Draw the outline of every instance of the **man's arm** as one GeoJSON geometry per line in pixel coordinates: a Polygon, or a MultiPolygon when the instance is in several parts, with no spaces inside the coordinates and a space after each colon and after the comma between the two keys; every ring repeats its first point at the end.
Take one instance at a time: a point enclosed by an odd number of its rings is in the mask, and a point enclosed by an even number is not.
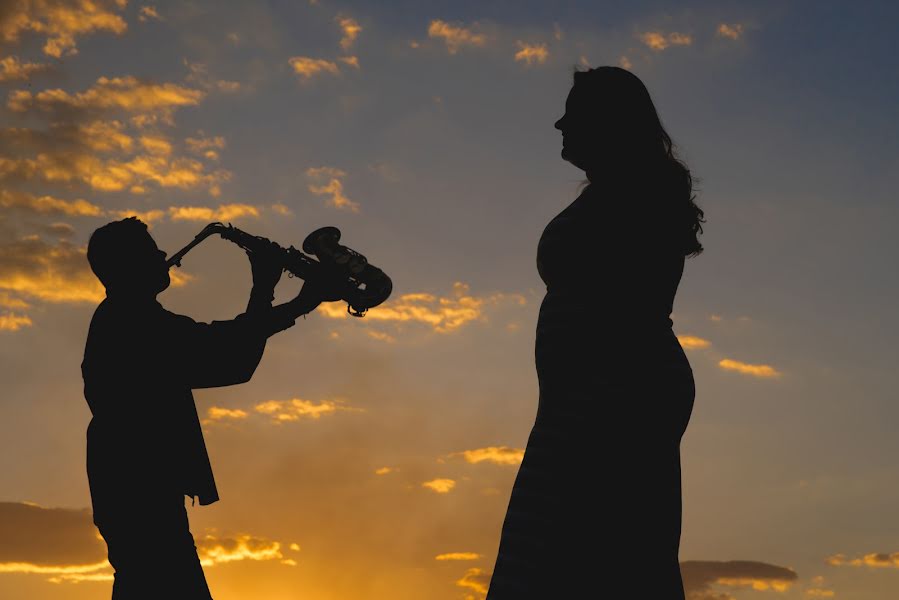
{"type": "Polygon", "coordinates": [[[195,389],[232,385],[249,381],[261,360],[268,337],[293,326],[298,317],[313,311],[325,299],[334,299],[335,294],[330,288],[335,282],[304,283],[300,293],[292,300],[273,307],[274,288],[280,278],[281,270],[276,256],[248,252],[253,272],[253,285],[246,311],[231,321],[214,321],[208,324],[195,322],[188,317],[176,315],[173,341],[183,362],[182,372],[188,386],[195,389]]]}

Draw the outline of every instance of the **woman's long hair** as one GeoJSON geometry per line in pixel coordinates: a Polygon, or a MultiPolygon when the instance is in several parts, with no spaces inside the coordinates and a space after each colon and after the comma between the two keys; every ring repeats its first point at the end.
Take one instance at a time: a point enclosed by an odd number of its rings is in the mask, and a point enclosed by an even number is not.
{"type": "Polygon", "coordinates": [[[659,207],[670,218],[677,229],[676,238],[685,256],[696,256],[704,250],[698,239],[703,230],[704,212],[695,202],[694,183],[689,169],[676,155],[673,142],[663,126],[647,89],[639,78],[627,70],[609,65],[585,71],[576,70],[574,74],[574,88],[579,95],[583,92],[590,106],[590,121],[601,124],[602,138],[601,145],[608,150],[596,153],[601,161],[617,155],[644,167],[649,171],[643,174],[666,191],[656,199],[668,205],[659,207]]]}

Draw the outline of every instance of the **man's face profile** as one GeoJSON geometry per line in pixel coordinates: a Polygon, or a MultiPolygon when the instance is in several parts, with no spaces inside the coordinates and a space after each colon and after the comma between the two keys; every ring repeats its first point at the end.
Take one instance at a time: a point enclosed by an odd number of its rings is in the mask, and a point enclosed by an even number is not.
{"type": "Polygon", "coordinates": [[[136,219],[127,219],[110,223],[94,232],[88,247],[88,258],[94,272],[107,289],[107,294],[123,294],[139,297],[154,297],[170,285],[170,280],[165,252],[160,250],[142,222],[136,219]]]}

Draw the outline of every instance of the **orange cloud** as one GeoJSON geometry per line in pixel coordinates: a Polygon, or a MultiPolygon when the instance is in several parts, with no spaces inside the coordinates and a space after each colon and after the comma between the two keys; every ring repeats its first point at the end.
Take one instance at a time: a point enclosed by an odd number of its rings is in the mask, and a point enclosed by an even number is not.
{"type": "Polygon", "coordinates": [[[79,152],[60,152],[55,154],[41,153],[34,158],[10,159],[0,157],[0,178],[17,177],[27,180],[37,179],[52,183],[82,182],[97,191],[116,192],[128,189],[136,193],[144,191],[143,184],[152,182],[164,188],[174,187],[184,189],[206,188],[213,197],[220,195],[222,183],[231,179],[231,173],[224,170],[206,172],[203,164],[196,160],[188,158],[169,159],[163,156],[140,155],[126,161],[113,159],[105,160],[93,155],[79,152]]]}
{"type": "Polygon", "coordinates": [[[329,73],[336,76],[340,73],[339,68],[335,62],[324,59],[319,59],[308,57],[296,56],[290,58],[288,61],[296,74],[300,76],[302,80],[309,80],[314,76],[323,73],[329,73]]]}
{"type": "Polygon", "coordinates": [[[443,39],[449,53],[454,55],[462,46],[468,46],[477,47],[484,46],[486,42],[486,35],[475,33],[471,30],[460,25],[456,25],[440,20],[432,20],[429,25],[428,32],[429,37],[443,39]]]}
{"type": "MultiPolygon", "coordinates": [[[[485,320],[486,307],[510,300],[521,306],[526,304],[525,297],[515,294],[495,294],[484,297],[471,296],[469,285],[457,281],[453,286],[453,297],[440,297],[427,293],[411,293],[402,295],[397,299],[386,302],[366,314],[368,321],[381,321],[399,323],[420,323],[430,326],[436,333],[449,333],[472,321],[485,320]]],[[[345,307],[337,303],[323,303],[315,312],[327,318],[346,318],[345,307]]]]}
{"type": "Polygon", "coordinates": [[[721,359],[718,364],[720,368],[760,378],[773,378],[778,377],[782,374],[772,366],[763,364],[751,364],[729,359],[721,359]]]}
{"type": "Polygon", "coordinates": [[[276,213],[282,216],[289,216],[293,214],[291,210],[287,205],[279,203],[271,205],[271,210],[276,213]]]}
{"type": "Polygon", "coordinates": [[[327,178],[327,183],[320,185],[313,183],[308,184],[308,189],[312,194],[330,196],[326,204],[340,210],[347,210],[351,212],[359,212],[361,206],[347,197],[344,193],[341,178],[345,177],[346,173],[342,170],[330,167],[315,167],[307,169],[306,174],[310,179],[320,181],[327,178]]]}
{"type": "Polygon", "coordinates": [[[836,566],[842,566],[882,568],[899,568],[899,552],[891,553],[872,553],[866,554],[860,557],[850,558],[843,554],[839,554],[828,557],[825,561],[827,565],[836,566]]]}
{"type": "Polygon", "coordinates": [[[30,236],[0,245],[0,289],[50,302],[98,302],[105,297],[105,290],[90,270],[86,258],[86,249],[77,247],[63,241],[56,245],[46,243],[36,236],[30,236]]]}
{"type": "Polygon", "coordinates": [[[170,220],[177,221],[181,220],[196,221],[229,221],[244,217],[259,217],[260,213],[259,208],[252,205],[235,203],[233,204],[224,204],[220,205],[216,208],[191,206],[171,207],[168,209],[170,220]]]}
{"type": "Polygon", "coordinates": [[[483,462],[488,462],[499,465],[513,466],[521,464],[524,454],[524,449],[503,446],[497,447],[492,446],[481,448],[450,454],[450,457],[462,456],[469,464],[477,464],[483,462]]]}
{"type": "Polygon", "coordinates": [[[456,482],[454,480],[445,478],[440,478],[422,483],[422,487],[429,489],[439,494],[445,494],[450,492],[456,486],[456,482]]]}
{"type": "MultiPolygon", "coordinates": [[[[105,297],[105,290],[90,269],[86,257],[86,248],[75,246],[64,240],[54,244],[47,243],[35,234],[0,245],[0,290],[53,303],[97,303],[105,297]]],[[[182,274],[172,271],[172,286],[182,286],[190,279],[182,274]]]]}
{"type": "Polygon", "coordinates": [[[61,89],[48,89],[33,95],[29,91],[19,90],[11,93],[7,105],[10,110],[22,112],[35,108],[47,111],[69,108],[85,110],[120,110],[128,112],[149,113],[156,111],[169,111],[175,108],[198,104],[205,96],[205,92],[172,83],[156,83],[140,80],[132,75],[122,77],[99,77],[93,87],[73,95],[61,89]]]}
{"type": "Polygon", "coordinates": [[[48,70],[51,65],[28,62],[20,62],[17,56],[8,56],[0,59],[0,83],[21,80],[27,80],[33,75],[48,70]]]}
{"type": "Polygon", "coordinates": [[[39,214],[62,214],[70,216],[99,216],[103,214],[101,207],[82,199],[66,200],[47,195],[41,196],[36,196],[29,193],[3,189],[0,193],[0,207],[7,209],[12,209],[39,214]]]}
{"type": "Polygon", "coordinates": [[[140,8],[139,13],[138,19],[142,22],[146,22],[151,19],[160,21],[164,20],[159,14],[155,7],[145,5],[140,8]]]}
{"type": "MultiPolygon", "coordinates": [[[[73,0],[69,2],[56,2],[48,0],[32,0],[12,3],[11,7],[0,12],[0,39],[8,43],[17,43],[22,33],[30,31],[46,36],[46,41],[43,47],[44,54],[58,58],[67,55],[77,54],[76,37],[99,31],[106,31],[121,35],[127,30],[127,23],[109,7],[109,2],[93,0],[73,0]]],[[[125,1],[116,1],[118,9],[124,8],[125,1]]]]}
{"type": "Polygon", "coordinates": [[[435,556],[435,560],[440,561],[467,561],[480,559],[483,555],[472,552],[455,552],[453,553],[446,553],[435,556]]]}
{"type": "Polygon", "coordinates": [[[29,327],[33,325],[32,320],[26,315],[18,315],[14,313],[7,313],[5,314],[0,314],[0,331],[17,331],[24,327],[29,327]]]}
{"type": "Polygon", "coordinates": [[[349,66],[359,69],[360,68],[359,61],[357,56],[345,56],[338,58],[338,60],[349,66]]]}
{"type": "Polygon", "coordinates": [[[317,420],[323,416],[333,414],[339,411],[360,410],[347,407],[343,399],[325,400],[317,403],[299,398],[294,398],[288,401],[282,401],[272,400],[256,404],[254,408],[256,412],[270,416],[273,421],[277,423],[310,419],[317,420]]]}
{"type": "Polygon", "coordinates": [[[30,304],[23,300],[12,296],[5,292],[0,292],[0,307],[11,309],[26,309],[30,307],[30,304]]]}
{"type": "Polygon", "coordinates": [[[53,576],[53,581],[72,580],[89,577],[98,578],[111,578],[111,569],[106,559],[106,548],[92,522],[90,510],[80,510],[43,507],[29,502],[0,502],[0,573],[13,573],[47,575],[53,576]]]}
{"type": "Polygon", "coordinates": [[[353,18],[337,16],[337,21],[343,33],[343,37],[340,41],[340,45],[342,49],[347,50],[351,47],[361,31],[362,31],[362,28],[353,18]]]}
{"type": "Polygon", "coordinates": [[[487,593],[491,577],[491,573],[479,568],[472,568],[467,570],[464,576],[460,579],[456,581],[456,585],[460,587],[466,588],[478,594],[485,594],[487,593]]]}
{"type": "Polygon", "coordinates": [[[207,418],[212,421],[227,420],[234,420],[245,419],[249,416],[246,411],[239,409],[231,409],[213,406],[207,410],[207,418]]]}
{"type": "Polygon", "coordinates": [[[185,143],[189,151],[202,155],[206,158],[212,160],[219,160],[219,151],[225,148],[226,143],[224,137],[220,136],[215,136],[208,138],[204,137],[194,138],[189,137],[185,139],[185,143]]]}
{"type": "Polygon", "coordinates": [[[381,476],[384,475],[389,474],[397,470],[391,467],[382,467],[375,470],[374,473],[381,476]]]}
{"type": "Polygon", "coordinates": [[[683,561],[680,566],[687,598],[716,598],[721,597],[712,591],[712,585],[717,585],[765,591],[773,590],[783,592],[789,589],[798,579],[797,574],[791,569],[756,561],[683,561]]]}
{"type": "Polygon", "coordinates": [[[172,151],[172,144],[162,136],[155,136],[145,135],[140,137],[140,142],[144,149],[151,154],[164,156],[168,156],[172,151]]]}
{"type": "Polygon", "coordinates": [[[667,35],[661,32],[653,31],[638,34],[638,38],[647,46],[654,51],[661,51],[666,49],[671,46],[686,45],[691,45],[693,41],[692,36],[676,32],[672,32],[667,35]]]}
{"type": "Polygon", "coordinates": [[[516,61],[526,63],[527,65],[542,64],[546,62],[549,54],[546,44],[529,44],[522,41],[516,41],[519,48],[514,57],[516,61]]]}
{"type": "Polygon", "coordinates": [[[205,567],[226,563],[246,560],[261,561],[283,559],[283,555],[281,551],[281,543],[274,541],[245,534],[232,537],[219,537],[213,534],[208,534],[196,540],[196,545],[201,564],[205,567]]]}
{"type": "Polygon", "coordinates": [[[717,36],[735,40],[739,39],[743,33],[743,25],[738,23],[730,24],[720,23],[716,31],[717,36]]]}
{"type": "Polygon", "coordinates": [[[710,346],[711,342],[705,339],[696,336],[688,335],[679,335],[677,338],[683,349],[689,350],[696,349],[703,349],[710,346]]]}

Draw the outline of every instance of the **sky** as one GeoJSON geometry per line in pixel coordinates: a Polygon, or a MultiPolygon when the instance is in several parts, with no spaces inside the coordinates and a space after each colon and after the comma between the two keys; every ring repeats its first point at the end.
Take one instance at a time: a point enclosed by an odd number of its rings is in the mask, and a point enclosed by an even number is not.
{"type": "MultiPolygon", "coordinates": [[[[899,53],[895,33],[899,9],[891,2],[344,1],[220,2],[185,0],[147,4],[124,0],[0,0],[0,598],[86,600],[110,594],[111,570],[93,524],[84,461],[89,410],[83,398],[80,366],[88,323],[104,292],[88,268],[84,249],[92,230],[112,220],[138,214],[164,251],[175,253],[209,222],[224,221],[288,247],[325,224],[341,228],[342,240],[392,276],[394,295],[361,319],[349,317],[342,303],[328,304],[270,340],[261,365],[248,384],[195,392],[222,501],[187,511],[214,598],[282,600],[481,600],[485,594],[509,494],[535,414],[534,327],[544,288],[535,269],[536,243],[546,223],[576,197],[584,174],[561,160],[557,130],[574,69],[609,64],[629,68],[646,83],[670,134],[698,181],[697,202],[706,212],[703,254],[687,262],[671,319],[696,375],[697,401],[682,446],[684,509],[681,560],[689,600],[885,599],[899,596],[899,490],[896,385],[899,224],[899,53]]],[[[252,282],[245,254],[229,242],[212,237],[191,252],[160,301],[168,309],[207,322],[241,313],[252,282]]],[[[640,597],[640,584],[603,573],[596,584],[640,597]]],[[[584,257],[584,277],[595,276],[614,255],[584,257]]],[[[301,283],[285,277],[277,290],[279,302],[295,295],[301,283]]],[[[582,474],[612,494],[599,469],[582,474]]]]}

